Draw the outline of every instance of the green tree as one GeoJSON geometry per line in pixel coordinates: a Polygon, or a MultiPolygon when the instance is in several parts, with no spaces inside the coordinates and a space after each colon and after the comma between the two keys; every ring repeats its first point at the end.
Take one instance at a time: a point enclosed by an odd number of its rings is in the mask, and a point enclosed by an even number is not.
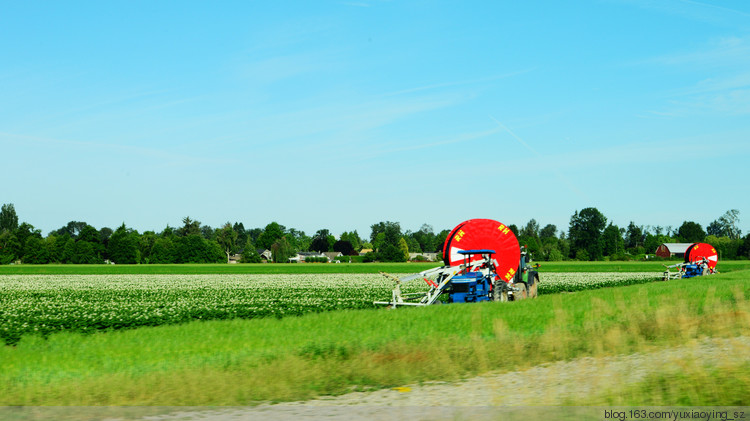
{"type": "Polygon", "coordinates": [[[552,238],[556,238],[557,228],[554,224],[549,224],[542,228],[539,233],[539,237],[542,239],[552,238]]]}
{"type": "Polygon", "coordinates": [[[43,244],[50,263],[61,263],[64,261],[63,254],[63,248],[65,243],[69,237],[65,236],[58,236],[52,233],[44,239],[43,244]]]}
{"type": "Polygon", "coordinates": [[[718,219],[712,222],[707,228],[707,234],[719,237],[727,237],[736,240],[740,239],[741,231],[739,228],[739,210],[733,209],[728,211],[718,219]]]}
{"type": "Polygon", "coordinates": [[[238,233],[237,233],[228,221],[220,230],[217,230],[216,239],[217,243],[219,244],[226,255],[227,259],[227,263],[229,263],[230,256],[234,253],[236,241],[238,237],[238,233]]]}
{"type": "Polygon", "coordinates": [[[78,264],[95,264],[103,262],[95,250],[94,244],[88,241],[75,241],[71,258],[71,263],[78,264]]]}
{"type": "Polygon", "coordinates": [[[712,235],[707,235],[704,241],[713,246],[717,251],[720,262],[723,259],[736,259],[738,256],[738,252],[743,240],[734,240],[726,236],[719,237],[712,235]]]}
{"type": "Polygon", "coordinates": [[[88,225],[88,224],[84,222],[75,221],[71,221],[66,225],[53,232],[57,235],[62,236],[66,235],[74,239],[78,239],[79,235],[88,225]]]}
{"type": "Polygon", "coordinates": [[[152,263],[152,257],[151,257],[156,240],[161,237],[158,237],[154,231],[147,231],[139,236],[138,243],[138,247],[140,259],[140,263],[144,263],[147,264],[152,263]]]}
{"type": "Polygon", "coordinates": [[[38,237],[33,236],[26,239],[23,251],[23,262],[31,264],[44,264],[49,263],[49,254],[44,242],[44,240],[38,237]]]}
{"type": "Polygon", "coordinates": [[[211,240],[215,240],[216,231],[210,226],[206,225],[202,225],[201,228],[201,235],[204,239],[211,240]]]}
{"type": "Polygon", "coordinates": [[[540,229],[537,221],[533,218],[520,230],[520,236],[524,236],[538,238],[540,229]]]}
{"type": "Polygon", "coordinates": [[[206,240],[199,234],[192,234],[185,237],[176,237],[176,250],[175,263],[219,263],[224,261],[225,257],[221,247],[214,241],[206,240]]]}
{"type": "Polygon", "coordinates": [[[202,235],[201,228],[201,222],[192,220],[189,216],[182,219],[182,223],[183,221],[183,226],[176,231],[179,236],[186,237],[192,235],[202,235]]]}
{"type": "Polygon", "coordinates": [[[11,232],[15,231],[18,227],[18,217],[15,210],[13,203],[3,204],[0,210],[0,232],[7,231],[11,232]]]}
{"type": "Polygon", "coordinates": [[[242,252],[240,263],[261,263],[262,260],[251,241],[248,239],[242,252]]]}
{"type": "Polygon", "coordinates": [[[342,253],[343,255],[348,256],[357,255],[358,253],[354,249],[354,248],[350,242],[346,240],[340,240],[333,244],[333,251],[342,253]]]}
{"type": "Polygon", "coordinates": [[[108,246],[108,254],[111,260],[118,264],[134,264],[139,262],[138,239],[137,232],[127,229],[124,223],[118,228],[117,228],[110,238],[108,246]]]}
{"type": "Polygon", "coordinates": [[[689,221],[684,221],[682,225],[678,229],[677,234],[680,239],[684,242],[688,242],[692,243],[705,241],[706,233],[701,226],[701,225],[695,222],[689,221]]]}
{"type": "Polygon", "coordinates": [[[450,230],[445,229],[447,230],[443,230],[435,236],[435,251],[438,252],[442,252],[446,240],[448,235],[450,234],[450,230]]]}
{"type": "Polygon", "coordinates": [[[377,246],[376,256],[377,260],[385,262],[404,262],[408,257],[408,247],[405,255],[401,243],[402,237],[399,223],[395,222],[381,222],[383,228],[383,232],[378,232],[377,236],[380,240],[380,242],[377,246]]]}
{"type": "Polygon", "coordinates": [[[65,236],[61,238],[65,239],[62,252],[62,263],[76,263],[76,251],[75,240],[69,236],[65,236]]]}
{"type": "Polygon", "coordinates": [[[406,244],[409,251],[413,253],[422,253],[423,251],[421,248],[420,244],[415,237],[415,233],[411,233],[410,231],[407,231],[403,238],[405,239],[406,244]]]}
{"type": "Polygon", "coordinates": [[[294,253],[288,241],[284,235],[271,245],[271,250],[273,254],[272,258],[274,263],[287,263],[289,259],[294,253]]]}
{"type": "Polygon", "coordinates": [[[579,260],[599,260],[602,256],[602,251],[601,236],[606,224],[607,220],[602,213],[593,207],[583,209],[579,212],[575,212],[570,221],[569,232],[569,240],[571,244],[571,250],[579,260]],[[585,253],[580,252],[585,251],[585,253]]]}
{"type": "Polygon", "coordinates": [[[610,222],[608,226],[604,230],[602,234],[602,248],[604,255],[616,257],[620,256],[624,254],[624,241],[620,233],[620,229],[615,225],[610,222]]]}
{"type": "Polygon", "coordinates": [[[745,258],[750,258],[750,233],[743,238],[743,239],[739,241],[738,251],[737,253],[738,257],[745,258]]]}
{"type": "Polygon", "coordinates": [[[258,237],[257,241],[255,243],[259,248],[266,249],[270,249],[272,245],[280,239],[284,235],[285,227],[284,227],[276,222],[272,222],[267,225],[263,231],[258,237]]]}
{"type": "Polygon", "coordinates": [[[643,228],[636,225],[632,220],[627,227],[625,237],[624,244],[627,249],[631,250],[643,245],[644,237],[643,232],[643,228]]]}
{"type": "Polygon", "coordinates": [[[401,252],[403,256],[403,261],[408,261],[409,259],[409,250],[408,245],[404,237],[399,238],[399,249],[401,252]]]}
{"type": "Polygon", "coordinates": [[[332,250],[332,244],[329,238],[333,238],[328,229],[319,229],[313,238],[309,248],[310,251],[327,252],[332,250]]]}
{"type": "Polygon", "coordinates": [[[416,240],[419,245],[419,248],[415,248],[409,243],[409,248],[414,252],[436,252],[442,244],[438,245],[437,242],[433,227],[431,225],[424,223],[420,228],[420,230],[412,234],[412,237],[416,240]]]}
{"type": "MultiPolygon", "coordinates": [[[[25,245],[27,239],[33,237],[42,238],[40,230],[36,229],[30,224],[25,222],[18,226],[14,233],[20,245],[25,245]]],[[[19,253],[19,258],[22,258],[22,253],[19,253]]]]}
{"type": "Polygon", "coordinates": [[[362,241],[358,234],[356,230],[350,232],[343,232],[340,237],[340,241],[348,241],[352,246],[352,248],[356,251],[362,250],[362,241]]]}
{"type": "Polygon", "coordinates": [[[166,264],[175,263],[177,250],[172,236],[160,236],[155,239],[149,255],[149,263],[158,264],[166,264]]]}
{"type": "Polygon", "coordinates": [[[245,229],[243,223],[239,222],[235,222],[233,225],[233,229],[237,234],[236,245],[243,245],[247,243],[249,237],[248,233],[245,229]]]}
{"type": "Polygon", "coordinates": [[[0,264],[9,264],[15,261],[21,257],[22,245],[18,240],[14,232],[5,229],[0,232],[0,264]]]}

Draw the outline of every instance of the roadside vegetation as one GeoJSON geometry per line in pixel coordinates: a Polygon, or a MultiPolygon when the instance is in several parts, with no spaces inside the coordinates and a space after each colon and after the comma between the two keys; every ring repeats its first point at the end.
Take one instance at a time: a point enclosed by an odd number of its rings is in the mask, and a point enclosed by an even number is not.
{"type": "MultiPolygon", "coordinates": [[[[289,401],[345,392],[399,386],[433,380],[454,380],[492,371],[518,370],[549,362],[649,351],[689,343],[705,337],[724,338],[750,334],[750,271],[744,270],[705,277],[562,294],[553,294],[514,303],[488,303],[391,310],[381,309],[336,311],[292,317],[198,322],[85,335],[68,332],[50,334],[47,339],[35,335],[25,336],[14,346],[0,346],[0,405],[245,405],[265,401],[289,401]]],[[[748,372],[742,362],[716,361],[687,374],[674,393],[665,391],[652,401],[665,405],[680,405],[685,393],[694,393],[691,401],[701,403],[711,393],[711,404],[732,404],[736,394],[714,395],[717,387],[748,384],[748,372]],[[724,367],[735,367],[730,379],[710,375],[724,367]]],[[[610,398],[620,395],[615,381],[613,389],[588,404],[636,402],[663,382],[659,376],[672,376],[668,366],[641,385],[627,390],[621,402],[610,398]]]]}

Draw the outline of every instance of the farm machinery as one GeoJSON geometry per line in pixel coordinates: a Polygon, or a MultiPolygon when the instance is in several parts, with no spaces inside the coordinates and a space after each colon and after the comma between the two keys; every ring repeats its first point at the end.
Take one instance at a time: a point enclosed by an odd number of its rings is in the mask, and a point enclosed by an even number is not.
{"type": "Polygon", "coordinates": [[[698,276],[702,276],[716,273],[716,267],[718,260],[718,255],[715,248],[709,244],[703,243],[694,243],[686,249],[684,262],[666,266],[662,278],[665,281],[673,279],[691,278],[698,276]],[[677,268],[674,273],[669,270],[673,268],[677,268]]]}
{"type": "Polygon", "coordinates": [[[520,247],[514,233],[502,223],[489,219],[473,219],[461,223],[450,232],[443,246],[443,258],[445,265],[400,278],[380,272],[381,274],[395,281],[391,301],[376,301],[375,304],[387,305],[392,308],[400,306],[422,306],[445,303],[464,303],[488,301],[512,301],[537,296],[538,273],[530,264],[530,258],[525,247],[520,247]],[[426,283],[429,289],[423,292],[409,293],[402,293],[401,288],[403,283],[421,279],[426,283]]]}

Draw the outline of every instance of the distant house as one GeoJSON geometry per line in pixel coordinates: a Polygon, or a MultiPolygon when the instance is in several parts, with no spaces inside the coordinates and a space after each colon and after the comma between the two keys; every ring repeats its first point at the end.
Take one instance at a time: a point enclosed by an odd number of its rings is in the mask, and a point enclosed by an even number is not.
{"type": "Polygon", "coordinates": [[[674,257],[683,257],[688,247],[689,247],[694,243],[662,243],[657,249],[655,253],[657,256],[665,258],[674,257]]]}
{"type": "Polygon", "coordinates": [[[264,259],[268,261],[272,261],[273,255],[272,251],[267,249],[256,249],[257,252],[261,258],[262,259],[264,259]]]}
{"type": "Polygon", "coordinates": [[[359,253],[360,256],[364,256],[365,254],[369,252],[373,252],[373,249],[362,249],[359,253]]]}
{"type": "Polygon", "coordinates": [[[437,259],[437,253],[433,252],[429,253],[427,252],[413,253],[409,252],[409,260],[413,260],[418,256],[422,256],[428,260],[426,261],[436,261],[437,259]]]}
{"type": "Polygon", "coordinates": [[[327,257],[329,262],[334,261],[339,257],[343,256],[344,255],[340,252],[324,252],[323,254],[327,257]]]}
{"type": "Polygon", "coordinates": [[[323,257],[327,257],[323,254],[318,252],[299,252],[294,256],[289,258],[289,263],[295,262],[300,263],[305,262],[307,258],[312,257],[316,258],[323,257]]]}

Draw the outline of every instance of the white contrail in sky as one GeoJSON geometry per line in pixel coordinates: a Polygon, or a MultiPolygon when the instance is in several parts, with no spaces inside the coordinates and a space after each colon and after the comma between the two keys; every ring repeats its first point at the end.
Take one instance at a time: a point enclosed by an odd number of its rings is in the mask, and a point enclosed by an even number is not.
{"type": "MultiPolygon", "coordinates": [[[[556,168],[551,168],[551,171],[555,174],[556,178],[568,187],[573,192],[588,202],[592,201],[583,191],[578,188],[569,180],[556,168]]],[[[489,116],[492,120],[508,133],[530,152],[537,157],[541,157],[543,156],[519,136],[517,135],[502,123],[498,120],[491,116],[489,116]]]]}

